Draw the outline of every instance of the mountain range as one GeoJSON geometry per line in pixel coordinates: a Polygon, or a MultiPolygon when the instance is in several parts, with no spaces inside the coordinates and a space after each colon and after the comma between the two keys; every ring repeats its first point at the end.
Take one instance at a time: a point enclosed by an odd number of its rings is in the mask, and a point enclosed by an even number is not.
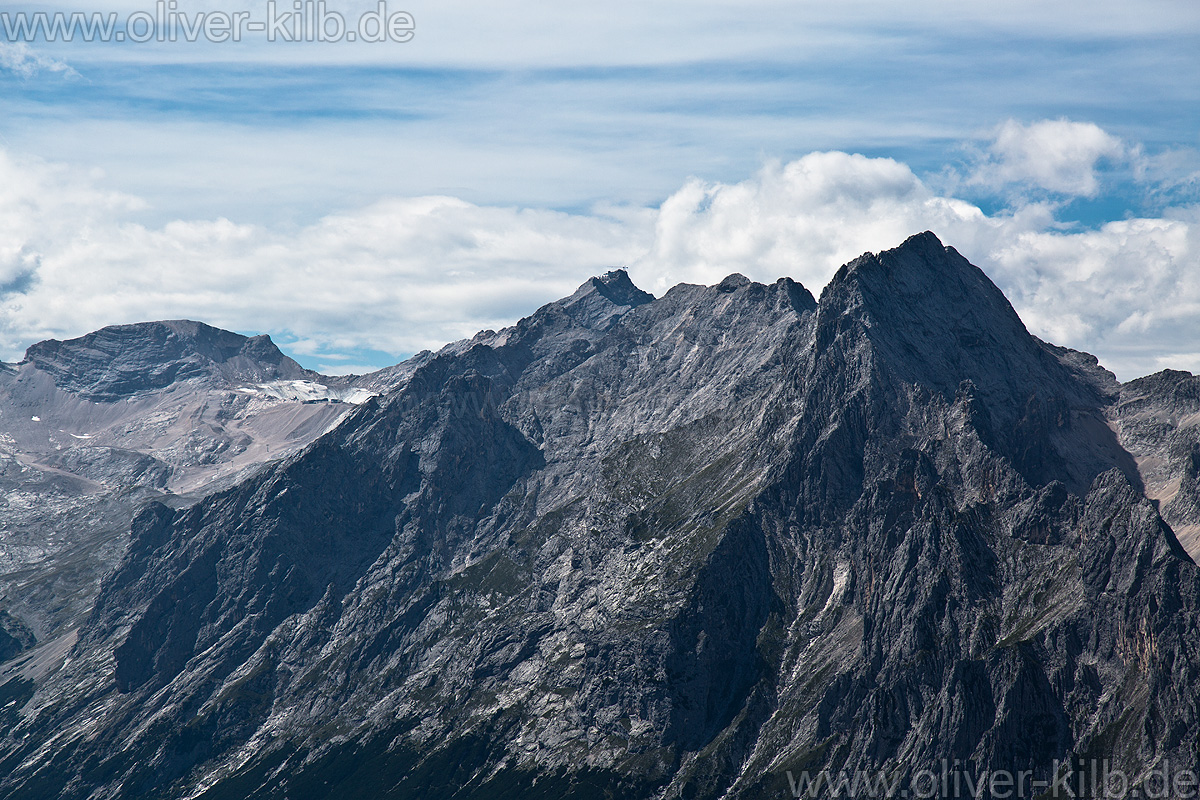
{"type": "Polygon", "coordinates": [[[516,323],[368,376],[329,378],[304,370],[269,342],[183,321],[111,327],[68,342],[43,342],[0,371],[0,798],[754,798],[795,796],[797,776],[821,770],[882,776],[911,793],[917,773],[951,763],[984,773],[1024,771],[1047,787],[1082,760],[1122,771],[1135,785],[1165,764],[1196,765],[1200,744],[1200,377],[1168,370],[1121,385],[1093,356],[1038,340],[984,273],[929,232],[843,265],[818,298],[787,277],[767,286],[733,274],[714,286],[679,285],[655,299],[616,269],[516,323]]]}

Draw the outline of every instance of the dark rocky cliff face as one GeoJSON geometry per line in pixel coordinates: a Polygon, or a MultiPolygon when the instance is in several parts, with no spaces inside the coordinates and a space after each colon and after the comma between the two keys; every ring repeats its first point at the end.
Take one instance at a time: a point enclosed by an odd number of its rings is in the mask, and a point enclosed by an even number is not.
{"type": "Polygon", "coordinates": [[[1057,759],[1102,758],[1136,778],[1160,761],[1194,765],[1200,745],[1200,573],[1142,489],[1145,472],[1107,421],[1126,391],[1090,359],[1032,338],[998,290],[962,257],[925,234],[845,266],[817,300],[788,278],[767,286],[732,275],[716,287],[678,286],[657,300],[635,289],[623,272],[610,273],[500,333],[489,332],[422,359],[402,385],[362,406],[302,452],[186,509],[151,504],[137,517],[125,559],[106,581],[66,665],[22,692],[0,754],[0,797],[407,798],[754,798],[791,795],[788,772],[825,768],[905,777],[956,759],[982,770],[1027,770],[1048,781],[1057,759]]]}

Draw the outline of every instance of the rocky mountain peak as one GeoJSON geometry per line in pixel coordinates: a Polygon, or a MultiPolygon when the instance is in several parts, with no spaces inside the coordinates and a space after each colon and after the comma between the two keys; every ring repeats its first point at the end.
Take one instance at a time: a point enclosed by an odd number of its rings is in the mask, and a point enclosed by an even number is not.
{"type": "Polygon", "coordinates": [[[605,330],[630,309],[652,301],[655,296],[636,287],[624,269],[616,269],[599,276],[591,278],[583,284],[570,296],[547,306],[544,310],[562,310],[576,325],[597,330],[605,330]]]}
{"type": "Polygon", "coordinates": [[[921,384],[949,399],[955,396],[964,379],[1000,406],[1019,408],[1019,395],[1036,380],[1054,382],[1062,369],[1025,327],[1005,297],[984,272],[938,240],[932,233],[927,232],[911,237],[895,249],[863,255],[841,268],[822,293],[819,338],[830,341],[843,334],[864,335],[881,359],[905,381],[921,384]]]}
{"type": "Polygon", "coordinates": [[[77,338],[63,341],[51,339],[32,345],[26,352],[22,364],[30,364],[50,375],[58,387],[92,401],[111,402],[141,392],[163,389],[179,381],[207,377],[234,383],[303,378],[308,374],[300,365],[282,353],[266,335],[248,337],[189,320],[173,320],[109,326],[77,338]]]}
{"type": "Polygon", "coordinates": [[[582,288],[590,287],[616,305],[634,307],[654,300],[653,295],[640,289],[633,283],[625,269],[619,268],[590,279],[582,288]]]}
{"type": "Polygon", "coordinates": [[[1184,371],[1166,369],[1148,376],[1131,381],[1122,388],[1122,406],[1144,406],[1148,404],[1148,398],[1154,398],[1156,406],[1167,412],[1178,415],[1194,414],[1200,410],[1200,377],[1184,371]]]}
{"type": "Polygon", "coordinates": [[[931,338],[944,335],[946,324],[954,325],[956,334],[966,325],[977,328],[985,325],[998,327],[997,336],[1027,338],[1028,332],[1009,302],[983,271],[965,259],[951,247],[944,246],[932,232],[925,232],[909,238],[898,247],[876,253],[867,253],[843,266],[821,294],[846,310],[861,306],[881,323],[902,322],[901,333],[914,329],[931,338]]]}
{"type": "Polygon", "coordinates": [[[724,278],[716,287],[717,291],[723,293],[727,293],[732,292],[741,287],[749,285],[751,282],[747,277],[739,273],[732,273],[724,278]]]}
{"type": "Polygon", "coordinates": [[[941,396],[945,402],[962,402],[966,394],[979,412],[976,422],[985,441],[1011,459],[1030,484],[1043,485],[1057,476],[1077,494],[1084,494],[1095,477],[1117,463],[1130,481],[1139,483],[1137,469],[1095,410],[1112,402],[1097,376],[1089,375],[1081,360],[1032,336],[1004,295],[985,273],[928,231],[911,237],[895,249],[865,254],[842,267],[822,293],[817,328],[818,346],[867,342],[875,365],[903,385],[915,385],[941,396]],[[1047,442],[1049,447],[1033,447],[1030,442],[1047,442]]]}

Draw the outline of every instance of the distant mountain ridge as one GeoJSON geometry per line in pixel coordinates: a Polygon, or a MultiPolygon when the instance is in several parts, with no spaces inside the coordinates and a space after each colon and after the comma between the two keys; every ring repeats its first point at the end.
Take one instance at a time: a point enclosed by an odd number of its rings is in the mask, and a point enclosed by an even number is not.
{"type": "Polygon", "coordinates": [[[118,562],[128,541],[130,522],[139,505],[151,499],[179,505],[233,484],[264,463],[298,450],[335,423],[357,403],[404,376],[400,367],[371,377],[378,389],[359,389],[350,378],[328,378],[304,369],[281,352],[266,335],[247,337],[186,319],[113,326],[67,341],[47,340],[29,347],[21,363],[0,368],[0,663],[42,642],[65,636],[90,609],[101,576],[118,562]]]}
{"type": "Polygon", "coordinates": [[[163,389],[175,382],[200,377],[219,377],[231,383],[255,383],[281,379],[304,379],[314,375],[279,350],[267,335],[247,337],[187,319],[109,326],[75,339],[42,341],[28,348],[22,363],[30,363],[51,376],[59,387],[90,401],[111,402],[141,392],[163,389]]]}
{"type": "Polygon", "coordinates": [[[1200,749],[1200,571],[1175,535],[1194,519],[1200,424],[1193,375],[1166,373],[1121,385],[1092,358],[1033,338],[987,275],[928,232],[843,266],[818,299],[788,277],[766,286],[733,274],[713,287],[680,285],[655,299],[614,270],[502,331],[487,331],[393,368],[378,396],[350,409],[326,432],[202,498],[145,504],[89,615],[71,636],[25,651],[1,671],[0,798],[558,798],[751,798],[791,796],[794,775],[819,768],[893,777],[909,792],[915,772],[949,763],[1055,779],[1054,765],[1095,758],[1139,781],[1159,763],[1196,764],[1200,749]]]}

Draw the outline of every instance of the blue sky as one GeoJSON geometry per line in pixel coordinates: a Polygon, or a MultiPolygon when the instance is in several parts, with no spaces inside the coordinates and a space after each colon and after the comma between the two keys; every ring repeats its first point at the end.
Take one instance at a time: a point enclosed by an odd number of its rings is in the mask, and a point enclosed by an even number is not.
{"type": "MultiPolygon", "coordinates": [[[[185,315],[246,332],[268,331],[306,365],[333,371],[383,366],[418,349],[507,323],[616,263],[655,293],[678,280],[712,281],[735,269],[762,281],[790,273],[816,293],[841,261],[929,226],[991,274],[1036,334],[1095,353],[1124,379],[1166,366],[1200,370],[1200,229],[1196,220],[1200,166],[1200,6],[1186,2],[1009,3],[1003,9],[962,3],[615,3],[577,8],[522,2],[500,5],[446,1],[388,5],[412,13],[416,36],[405,44],[269,43],[256,36],[236,44],[0,43],[0,357],[11,360],[37,338],[79,335],[102,324],[185,315]]],[[[117,0],[38,9],[129,14],[155,5],[117,0]]],[[[182,3],[188,13],[236,10],[230,3],[182,3]]],[[[350,20],[376,3],[330,3],[350,20]]]]}

